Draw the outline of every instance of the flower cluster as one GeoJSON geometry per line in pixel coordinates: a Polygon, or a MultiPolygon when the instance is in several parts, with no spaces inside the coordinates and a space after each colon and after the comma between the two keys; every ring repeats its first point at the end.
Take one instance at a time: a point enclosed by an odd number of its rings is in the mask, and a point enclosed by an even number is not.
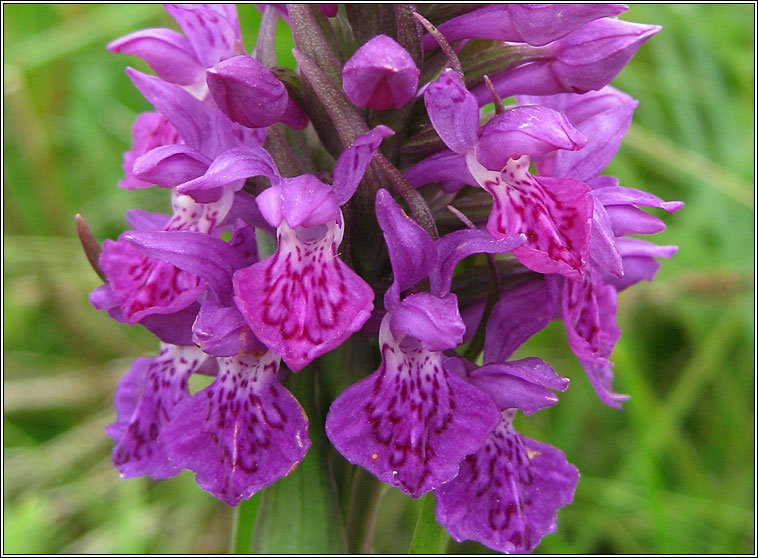
{"type": "Polygon", "coordinates": [[[663,259],[676,251],[632,236],[663,231],[663,222],[640,208],[651,207],[673,212],[682,207],[603,175],[630,125],[637,101],[608,84],[658,27],[619,20],[624,5],[317,5],[264,5],[257,43],[250,55],[243,44],[236,7],[217,5],[166,5],[182,32],[160,28],[141,30],[110,43],[109,50],[142,58],[156,75],[126,69],[132,82],[156,110],[137,116],[120,186],[129,189],[157,186],[171,191],[171,215],[132,210],[126,216],[132,229],[100,247],[85,235],[85,248],[105,282],[91,294],[92,305],[125,324],[141,324],[161,340],[158,356],[137,359],[116,390],[117,419],[106,431],[116,441],[112,459],[123,478],[147,475],[160,480],[191,469],[200,487],[233,506],[295,470],[310,448],[308,417],[285,385],[288,373],[309,374],[308,364],[360,336],[378,340],[377,369],[358,371],[363,378],[334,398],[325,421],[326,436],[346,459],[415,498],[434,490],[437,519],[455,540],[473,539],[501,552],[529,552],[556,527],[556,510],[572,501],[579,474],[559,449],[523,436],[512,425],[518,409],[528,415],[555,404],[569,383],[540,358],[511,359],[516,349],[553,319],[564,321],[568,342],[602,402],[617,407],[626,396],[613,392],[611,353],[620,335],[616,319],[616,294],[643,279],[652,280],[663,259]],[[274,38],[278,18],[292,26],[298,72],[277,66],[274,38]],[[194,373],[213,377],[208,387],[191,394],[188,381],[194,373]]]}

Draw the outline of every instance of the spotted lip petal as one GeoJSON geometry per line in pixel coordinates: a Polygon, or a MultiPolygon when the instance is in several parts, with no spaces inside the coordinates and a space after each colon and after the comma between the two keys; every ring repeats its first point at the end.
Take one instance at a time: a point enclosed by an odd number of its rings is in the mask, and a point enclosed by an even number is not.
{"type": "Polygon", "coordinates": [[[611,385],[613,377],[611,370],[612,364],[609,360],[612,351],[620,336],[621,332],[616,323],[616,289],[612,286],[604,283],[599,272],[592,268],[582,281],[574,282],[565,282],[562,303],[562,310],[569,346],[582,363],[592,384],[601,400],[611,406],[620,407],[620,401],[629,397],[611,392],[611,385]]]}
{"type": "Polygon", "coordinates": [[[403,348],[390,331],[388,314],[383,321],[380,333],[382,364],[373,374],[350,387],[333,402],[326,420],[326,435],[347,460],[366,469],[384,482],[397,487],[414,498],[449,481],[457,474],[460,460],[480,447],[488,433],[498,421],[498,413],[490,397],[444,369],[442,365],[442,353],[419,348],[403,348]]]}
{"type": "Polygon", "coordinates": [[[576,281],[582,276],[589,252],[590,223],[592,215],[592,200],[587,184],[568,178],[534,177],[528,171],[528,158],[510,159],[501,173],[486,170],[476,159],[473,152],[467,155],[468,166],[479,185],[493,196],[493,207],[486,227],[495,238],[524,233],[527,239],[525,244],[513,250],[514,256],[529,269],[543,274],[558,273],[576,281]]]}
{"type": "Polygon", "coordinates": [[[435,491],[437,519],[457,542],[472,539],[500,552],[521,554],[531,552],[539,543],[542,537],[556,530],[556,515],[559,508],[572,502],[579,476],[578,469],[566,461],[564,453],[549,445],[532,440],[516,432],[511,425],[511,416],[506,412],[500,423],[479,451],[463,460],[458,476],[435,491]]]}
{"type": "Polygon", "coordinates": [[[256,264],[236,272],[233,279],[236,304],[257,337],[284,360],[291,370],[297,372],[317,357],[337,347],[353,333],[359,330],[370,316],[373,306],[374,293],[369,285],[339,259],[337,251],[342,238],[343,224],[340,217],[339,222],[335,221],[326,224],[321,236],[309,241],[301,240],[296,232],[284,220],[278,228],[278,247],[275,254],[256,264]]]}
{"type": "Polygon", "coordinates": [[[175,414],[175,406],[189,395],[187,380],[206,360],[207,356],[194,347],[181,347],[163,344],[160,353],[154,358],[141,358],[136,360],[128,374],[120,381],[117,389],[115,403],[118,417],[116,422],[107,427],[106,431],[116,442],[112,455],[113,462],[123,478],[149,475],[157,480],[172,477],[180,471],[169,461],[159,435],[175,414]]]}
{"type": "Polygon", "coordinates": [[[234,507],[266,486],[287,475],[301,462],[310,446],[307,417],[297,401],[276,379],[280,359],[270,352],[258,359],[250,355],[219,359],[219,373],[211,385],[183,401],[175,408],[172,421],[162,430],[160,438],[170,459],[177,467],[194,471],[200,487],[234,507]]]}

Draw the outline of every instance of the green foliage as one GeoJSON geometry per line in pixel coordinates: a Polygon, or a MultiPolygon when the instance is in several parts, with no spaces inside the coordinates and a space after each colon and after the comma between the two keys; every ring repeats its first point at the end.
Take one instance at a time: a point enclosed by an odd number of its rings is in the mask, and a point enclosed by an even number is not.
{"type": "MultiPolygon", "coordinates": [[[[537,553],[754,553],[754,252],[753,5],[737,5],[633,5],[623,19],[661,24],[664,30],[645,45],[613,84],[640,100],[632,128],[609,172],[628,185],[687,203],[679,214],[664,217],[669,229],[654,241],[681,247],[672,261],[664,263],[656,281],[620,295],[619,323],[625,333],[614,352],[618,390],[633,396],[620,412],[600,404],[566,343],[562,325],[554,322],[519,351],[520,356],[540,355],[573,383],[558,406],[517,422],[525,434],[560,447],[582,473],[574,504],[559,512],[558,532],[545,538],[537,553]]],[[[116,383],[135,356],[155,353],[155,341],[146,331],[117,324],[90,306],[86,296],[98,283],[75,239],[74,213],[83,213],[97,239],[114,238],[125,228],[124,211],[132,206],[167,211],[167,193],[156,189],[127,192],[116,187],[134,116],[150,107],[124,75],[125,64],[147,71],[141,60],[107,53],[107,41],[142,27],[174,25],[158,5],[11,5],[4,5],[4,285],[4,551],[10,553],[219,553],[231,548],[233,511],[198,489],[189,472],[158,484],[145,479],[121,481],[110,463],[110,442],[102,429],[115,418],[111,402],[116,383]]],[[[267,541],[306,540],[309,522],[317,512],[294,507],[316,505],[334,510],[316,526],[325,550],[344,543],[336,534],[343,521],[331,494],[302,494],[327,473],[308,467],[307,458],[295,476],[263,493],[262,514],[277,495],[280,521],[263,523],[269,531],[258,543],[272,553],[286,548],[267,541]],[[315,505],[300,499],[315,496],[315,505]]],[[[421,505],[392,490],[381,492],[371,550],[400,554],[408,550],[421,505]]],[[[252,5],[240,8],[246,45],[252,49],[258,13],[252,5]]],[[[280,64],[294,68],[289,30],[280,22],[280,64]]],[[[447,550],[464,553],[487,552],[481,545],[451,543],[447,550]]],[[[313,419],[312,438],[323,424],[313,419]]],[[[306,545],[292,552],[318,552],[306,545]]]]}

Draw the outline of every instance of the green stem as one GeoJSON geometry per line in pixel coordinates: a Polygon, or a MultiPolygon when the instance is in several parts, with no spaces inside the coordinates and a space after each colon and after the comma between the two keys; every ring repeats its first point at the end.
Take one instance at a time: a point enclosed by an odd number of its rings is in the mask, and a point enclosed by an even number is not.
{"type": "Polygon", "coordinates": [[[380,482],[372,475],[359,467],[353,480],[347,520],[348,551],[357,554],[368,554],[370,550],[378,505],[386,486],[380,482]]]}
{"type": "Polygon", "coordinates": [[[435,515],[435,501],[433,493],[430,492],[423,496],[421,503],[421,507],[418,518],[409,549],[409,553],[414,554],[442,554],[446,553],[450,539],[445,529],[437,523],[435,515]]]}
{"type": "Polygon", "coordinates": [[[249,499],[241,502],[238,507],[235,513],[232,554],[250,554],[252,550],[252,540],[259,509],[262,498],[262,492],[258,492],[249,499]]]}

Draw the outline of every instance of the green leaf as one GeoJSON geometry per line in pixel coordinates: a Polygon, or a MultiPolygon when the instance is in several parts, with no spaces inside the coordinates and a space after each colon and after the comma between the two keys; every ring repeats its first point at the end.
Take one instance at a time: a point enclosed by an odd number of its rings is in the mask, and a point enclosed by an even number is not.
{"type": "Polygon", "coordinates": [[[344,553],[346,549],[344,530],[332,479],[327,460],[329,446],[316,403],[317,372],[314,367],[309,367],[296,374],[290,374],[286,386],[297,397],[310,419],[309,435],[312,445],[302,463],[287,477],[266,488],[255,533],[254,552],[266,554],[325,554],[344,553]]]}
{"type": "Polygon", "coordinates": [[[235,516],[234,530],[232,544],[232,554],[250,554],[252,547],[252,540],[256,522],[262,498],[262,492],[258,492],[249,499],[241,502],[237,508],[235,516]]]}
{"type": "Polygon", "coordinates": [[[446,553],[450,538],[445,529],[437,523],[435,515],[435,501],[433,493],[428,493],[422,498],[420,511],[409,549],[409,553],[414,554],[442,554],[446,553]]]}

